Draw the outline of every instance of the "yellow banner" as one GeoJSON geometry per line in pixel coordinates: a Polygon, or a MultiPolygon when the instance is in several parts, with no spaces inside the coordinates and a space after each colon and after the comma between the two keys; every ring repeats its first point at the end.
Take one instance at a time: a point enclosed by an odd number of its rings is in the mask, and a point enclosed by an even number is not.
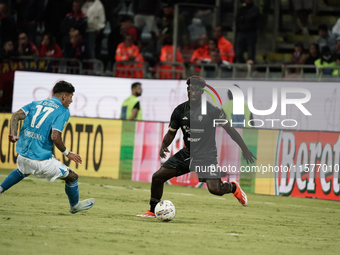
{"type": "MultiPolygon", "coordinates": [[[[278,133],[280,131],[274,130],[258,130],[257,154],[257,158],[256,165],[259,166],[265,166],[270,165],[275,166],[275,162],[277,141],[278,133]]],[[[274,180],[275,176],[274,172],[269,171],[266,173],[256,173],[255,178],[255,193],[258,194],[275,195],[275,182],[274,180]]]]}
{"type": "MultiPolygon", "coordinates": [[[[74,162],[71,162],[65,157],[61,153],[56,147],[54,147],[55,157],[80,175],[84,176],[101,177],[108,177],[118,179],[119,173],[121,138],[122,121],[118,120],[112,120],[85,118],[71,117],[66,125],[62,135],[63,140],[68,150],[78,154],[82,157],[83,164],[77,166],[74,162]]],[[[10,122],[11,114],[0,114],[0,168],[16,169],[16,159],[15,144],[9,143],[8,138],[10,127],[10,122]]]]}
{"type": "Polygon", "coordinates": [[[17,168],[16,161],[17,153],[15,152],[16,144],[10,143],[8,137],[8,136],[10,132],[10,122],[12,114],[0,114],[0,167],[2,168],[13,169],[13,170],[17,168]]]}

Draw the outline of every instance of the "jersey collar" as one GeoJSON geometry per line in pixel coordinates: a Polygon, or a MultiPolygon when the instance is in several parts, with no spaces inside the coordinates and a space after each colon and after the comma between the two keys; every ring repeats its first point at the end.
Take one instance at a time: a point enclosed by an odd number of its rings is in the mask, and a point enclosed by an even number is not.
{"type": "Polygon", "coordinates": [[[63,105],[60,99],[56,97],[52,97],[51,99],[58,104],[63,106],[63,105]]]}

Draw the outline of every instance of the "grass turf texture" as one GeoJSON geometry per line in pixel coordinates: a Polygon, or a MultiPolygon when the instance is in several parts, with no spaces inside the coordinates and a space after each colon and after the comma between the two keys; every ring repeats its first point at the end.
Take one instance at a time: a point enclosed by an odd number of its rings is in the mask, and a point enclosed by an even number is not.
{"type": "MultiPolygon", "coordinates": [[[[67,196],[64,192],[64,183],[60,181],[50,183],[32,176],[22,181],[0,196],[0,254],[102,254],[261,254],[338,254],[339,250],[340,209],[339,202],[321,200],[248,194],[249,206],[243,208],[231,194],[220,197],[213,196],[206,190],[166,185],[163,198],[171,201],[176,205],[177,215],[172,222],[161,222],[156,219],[135,217],[149,208],[150,184],[121,180],[80,177],[80,200],[93,197],[97,200],[94,208],[72,215],[69,211],[67,196]]],[[[10,170],[0,170],[0,183],[4,180],[10,170]]]]}

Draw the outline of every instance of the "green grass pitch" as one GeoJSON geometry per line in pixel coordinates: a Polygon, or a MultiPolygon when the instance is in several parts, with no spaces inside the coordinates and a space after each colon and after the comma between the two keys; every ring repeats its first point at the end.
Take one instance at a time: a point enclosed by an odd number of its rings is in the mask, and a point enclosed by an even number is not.
{"type": "MultiPolygon", "coordinates": [[[[249,205],[243,208],[231,194],[220,197],[213,196],[206,190],[166,185],[163,198],[171,201],[176,205],[177,215],[172,222],[161,222],[155,219],[137,217],[134,215],[145,212],[149,208],[150,184],[121,180],[80,177],[80,200],[91,197],[96,198],[96,204],[92,209],[75,214],[70,214],[67,197],[64,191],[64,184],[61,180],[51,183],[32,176],[24,180],[0,196],[0,255],[26,254],[35,254],[158,254],[257,254],[261,255],[270,254],[339,254],[340,246],[340,202],[321,200],[248,194],[249,205]]],[[[2,182],[10,170],[0,170],[0,182],[2,182]]]]}

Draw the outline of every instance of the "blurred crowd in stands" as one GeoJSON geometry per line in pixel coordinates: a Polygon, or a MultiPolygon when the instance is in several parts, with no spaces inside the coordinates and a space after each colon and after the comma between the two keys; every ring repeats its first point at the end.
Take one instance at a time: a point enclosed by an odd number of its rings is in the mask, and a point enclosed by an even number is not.
{"type": "MultiPolygon", "coordinates": [[[[140,78],[144,76],[142,70],[138,71],[139,67],[146,65],[148,69],[155,73],[161,69],[158,78],[181,78],[165,70],[174,68],[167,62],[172,62],[175,55],[177,63],[194,65],[196,71],[200,71],[202,64],[228,65],[234,63],[247,63],[253,65],[256,61],[256,47],[261,17],[261,8],[255,4],[253,0],[239,0],[242,2],[236,13],[236,23],[235,46],[227,39],[222,26],[218,25],[213,26],[214,7],[200,6],[199,4],[215,6],[215,0],[184,0],[180,1],[172,0],[63,0],[16,0],[8,1],[0,0],[0,61],[7,61],[14,57],[30,56],[37,57],[89,59],[98,59],[103,62],[106,70],[112,70],[114,64],[117,68],[136,71],[116,72],[114,76],[140,78]],[[177,51],[174,55],[173,43],[174,21],[174,7],[176,3],[194,3],[198,7],[182,8],[178,17],[178,30],[177,51]],[[191,49],[190,56],[182,54],[184,49],[191,49]],[[109,31],[105,38],[104,31],[109,31]]],[[[319,36],[315,43],[311,44],[307,51],[301,42],[297,42],[290,61],[284,64],[314,65],[322,67],[340,65],[340,18],[333,28],[321,23],[318,30],[319,36]]],[[[302,34],[308,34],[307,23],[308,16],[312,11],[311,1],[291,0],[302,27],[302,34]]],[[[175,70],[181,70],[184,66],[178,65],[175,70]]],[[[338,70],[330,70],[334,74],[338,75],[338,70]]],[[[298,67],[290,72],[299,72],[298,67]]],[[[263,0],[263,4],[267,4],[268,0],[263,0]]]]}

